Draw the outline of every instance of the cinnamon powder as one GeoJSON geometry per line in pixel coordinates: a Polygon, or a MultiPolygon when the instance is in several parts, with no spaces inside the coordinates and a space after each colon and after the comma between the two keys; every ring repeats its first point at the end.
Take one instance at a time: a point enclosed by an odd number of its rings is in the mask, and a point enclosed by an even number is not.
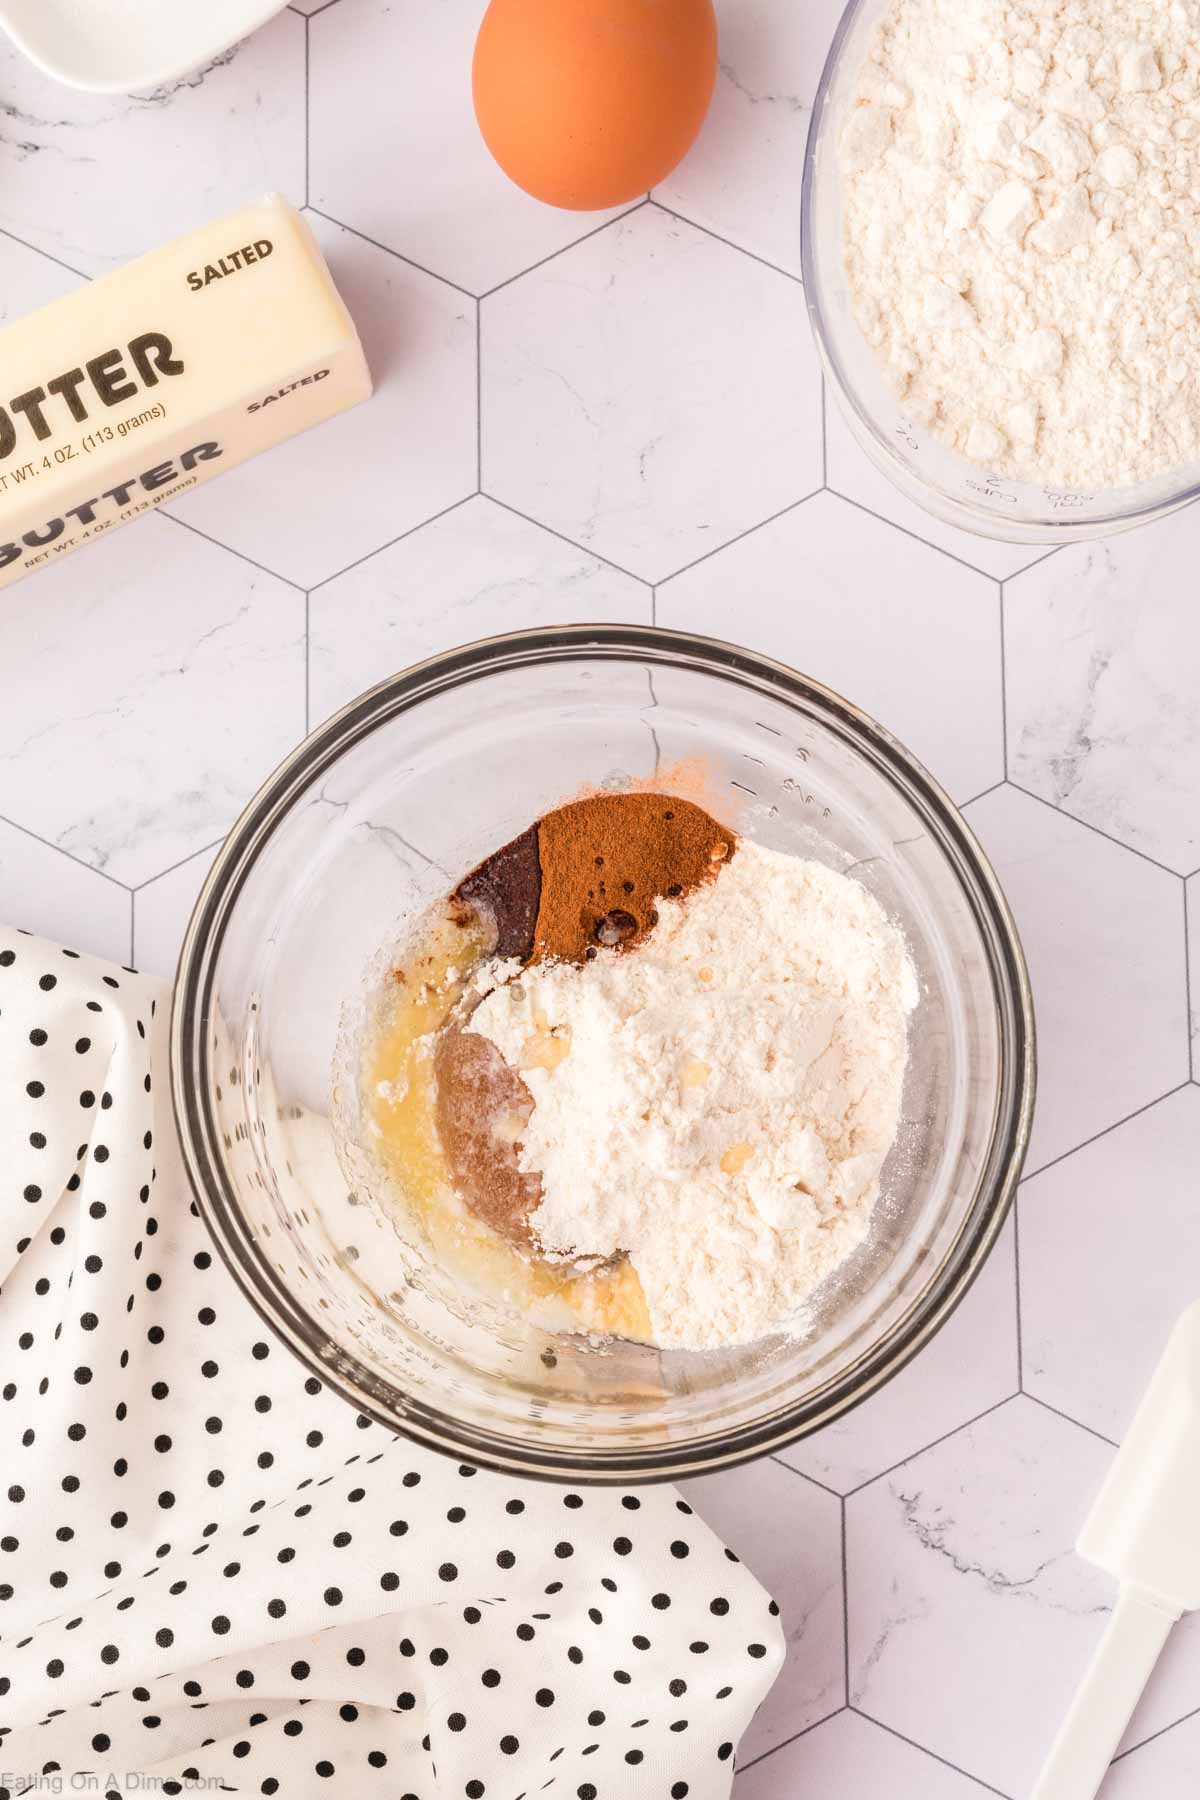
{"type": "Polygon", "coordinates": [[[735,851],[736,838],[699,806],[671,795],[636,792],[589,797],[546,813],[537,825],[541,888],[530,961],[581,961],[600,947],[634,947],[657,924],[656,899],[685,895],[713,876],[735,851]]]}

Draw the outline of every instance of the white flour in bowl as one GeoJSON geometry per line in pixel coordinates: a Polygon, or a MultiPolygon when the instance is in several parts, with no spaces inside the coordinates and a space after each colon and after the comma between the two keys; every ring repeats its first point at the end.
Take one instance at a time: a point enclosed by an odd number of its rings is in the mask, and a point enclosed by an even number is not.
{"type": "Polygon", "coordinates": [[[589,963],[486,964],[475,980],[484,997],[469,1023],[521,1071],[536,1104],[522,1138],[521,1167],[541,1174],[544,1197],[531,1222],[549,1254],[606,1256],[628,1250],[644,1291],[658,1344],[693,1349],[749,1341],[789,1324],[819,1281],[863,1241],[879,1188],[879,1174],[898,1127],[910,1012],[917,1002],[916,976],[901,933],[862,885],[826,867],[744,842],[717,877],[684,900],[661,899],[659,924],[636,950],[602,951],[589,963]]]}
{"type": "Polygon", "coordinates": [[[893,0],[878,26],[841,139],[845,259],[856,318],[907,411],[956,451],[999,473],[1077,489],[1129,485],[1200,457],[1200,0],[893,0]]]}

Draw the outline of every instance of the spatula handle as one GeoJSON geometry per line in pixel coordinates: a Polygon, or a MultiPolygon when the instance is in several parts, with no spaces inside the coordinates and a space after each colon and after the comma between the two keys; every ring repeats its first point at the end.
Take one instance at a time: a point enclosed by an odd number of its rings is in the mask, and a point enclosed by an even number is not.
{"type": "Polygon", "coordinates": [[[1030,1800],[1094,1800],[1148,1679],[1178,1616],[1134,1588],[1121,1588],[1114,1612],[1059,1731],[1030,1800]]]}

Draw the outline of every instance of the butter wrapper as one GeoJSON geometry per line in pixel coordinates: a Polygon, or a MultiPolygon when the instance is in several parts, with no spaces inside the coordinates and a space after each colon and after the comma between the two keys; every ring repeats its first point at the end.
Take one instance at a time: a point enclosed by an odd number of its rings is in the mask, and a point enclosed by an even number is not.
{"type": "Polygon", "coordinates": [[[0,587],[185,494],[206,480],[369,397],[372,384],[358,335],[308,225],[286,201],[275,196],[164,247],[6,327],[0,335],[0,587]]]}

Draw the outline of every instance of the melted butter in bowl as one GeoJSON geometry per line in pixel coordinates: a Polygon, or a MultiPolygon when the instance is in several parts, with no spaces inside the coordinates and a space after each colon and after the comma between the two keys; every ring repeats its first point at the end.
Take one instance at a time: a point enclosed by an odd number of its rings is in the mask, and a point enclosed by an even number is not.
{"type": "Polygon", "coordinates": [[[485,1039],[463,1031],[455,1015],[477,966],[492,954],[492,935],[480,917],[438,909],[419,931],[408,953],[395,967],[364,1049],[362,1091],[368,1116],[367,1138],[384,1177],[381,1199],[402,1210],[434,1261],[461,1286],[505,1303],[547,1330],[585,1332],[649,1342],[650,1320],[640,1282],[627,1259],[587,1268],[537,1255],[527,1217],[540,1192],[537,1178],[519,1173],[516,1150],[529,1103],[525,1086],[485,1039]]]}

